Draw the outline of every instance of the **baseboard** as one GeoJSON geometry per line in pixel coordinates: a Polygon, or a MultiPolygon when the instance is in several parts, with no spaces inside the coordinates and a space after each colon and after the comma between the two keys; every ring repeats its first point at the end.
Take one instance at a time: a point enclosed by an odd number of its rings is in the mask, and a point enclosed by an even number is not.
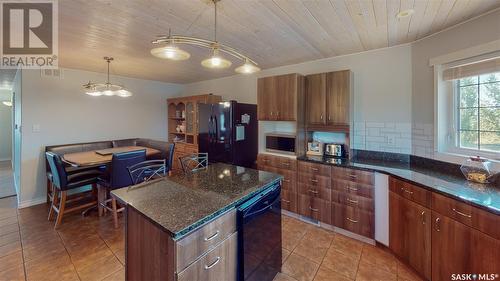
{"type": "Polygon", "coordinates": [[[21,202],[18,202],[18,208],[20,209],[25,208],[36,205],[41,204],[46,202],[46,197],[41,197],[39,198],[32,199],[28,200],[25,200],[21,202]]]}

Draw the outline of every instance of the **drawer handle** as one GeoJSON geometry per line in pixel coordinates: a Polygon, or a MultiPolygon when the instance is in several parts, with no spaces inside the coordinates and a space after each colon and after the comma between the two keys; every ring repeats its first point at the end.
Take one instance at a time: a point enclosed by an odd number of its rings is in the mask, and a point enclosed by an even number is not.
{"type": "Polygon", "coordinates": [[[458,214],[465,217],[469,218],[473,217],[471,215],[464,213],[460,211],[456,210],[456,208],[452,208],[453,211],[458,214]]]}
{"type": "Polygon", "coordinates": [[[310,179],[310,181],[314,183],[318,183],[318,180],[316,179],[310,179]]]}
{"type": "Polygon", "coordinates": [[[440,218],[438,218],[440,217],[436,218],[435,223],[435,230],[438,232],[440,232],[440,218]]]}
{"type": "Polygon", "coordinates": [[[204,238],[204,241],[207,242],[214,239],[215,238],[219,235],[219,230],[217,230],[214,234],[208,237],[204,238]]]}
{"type": "Polygon", "coordinates": [[[320,170],[317,168],[311,168],[311,170],[316,172],[320,170]]]}
{"type": "Polygon", "coordinates": [[[401,188],[401,190],[411,195],[413,194],[413,192],[408,190],[404,188],[401,188]]]}
{"type": "Polygon", "coordinates": [[[208,270],[215,266],[217,264],[218,264],[221,258],[218,256],[215,261],[208,265],[205,265],[205,270],[208,270]]]}
{"type": "Polygon", "coordinates": [[[286,203],[290,203],[291,201],[283,199],[281,199],[282,201],[286,203]]]}
{"type": "Polygon", "coordinates": [[[347,190],[350,191],[358,191],[358,188],[350,187],[348,185],[347,190]]]}
{"type": "Polygon", "coordinates": [[[318,212],[319,210],[320,209],[315,209],[310,206],[309,207],[309,208],[311,211],[318,212]]]}
{"type": "Polygon", "coordinates": [[[425,211],[423,211],[421,212],[422,224],[425,225],[426,224],[425,215],[425,211]]]}
{"type": "Polygon", "coordinates": [[[358,221],[356,220],[354,220],[348,217],[346,217],[347,220],[353,223],[358,223],[358,221]]]}
{"type": "Polygon", "coordinates": [[[282,162],[281,164],[283,165],[290,166],[290,163],[286,162],[282,162]]]}
{"type": "Polygon", "coordinates": [[[267,159],[263,159],[264,162],[269,162],[271,160],[267,159]]]}
{"type": "Polygon", "coordinates": [[[283,179],[283,181],[289,183],[290,181],[291,180],[285,179],[283,179]]]}
{"type": "Polygon", "coordinates": [[[352,179],[356,179],[357,177],[358,176],[354,174],[350,174],[349,177],[352,179]]]}
{"type": "Polygon", "coordinates": [[[314,194],[317,194],[320,193],[316,190],[309,189],[308,191],[314,194]]]}
{"type": "Polygon", "coordinates": [[[347,201],[353,204],[358,204],[358,200],[353,200],[349,198],[346,198],[347,201]]]}

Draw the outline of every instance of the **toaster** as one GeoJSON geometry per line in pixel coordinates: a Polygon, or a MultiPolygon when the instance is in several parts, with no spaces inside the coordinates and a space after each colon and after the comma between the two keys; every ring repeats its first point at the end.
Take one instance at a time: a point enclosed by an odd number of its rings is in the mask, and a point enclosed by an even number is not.
{"type": "Polygon", "coordinates": [[[324,156],[334,157],[338,157],[345,158],[346,156],[345,144],[332,143],[326,143],[324,149],[324,156]]]}

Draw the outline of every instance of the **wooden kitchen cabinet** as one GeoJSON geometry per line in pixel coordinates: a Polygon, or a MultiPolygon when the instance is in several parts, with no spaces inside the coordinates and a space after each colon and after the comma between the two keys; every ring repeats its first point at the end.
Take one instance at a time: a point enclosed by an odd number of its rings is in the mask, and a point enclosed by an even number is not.
{"type": "Polygon", "coordinates": [[[309,127],[327,128],[334,130],[348,130],[350,121],[350,111],[351,79],[351,72],[348,70],[315,74],[306,76],[306,125],[309,127]]]}
{"type": "Polygon", "coordinates": [[[306,120],[309,125],[320,125],[325,124],[326,112],[326,73],[320,73],[306,76],[306,120]]]}
{"type": "Polygon", "coordinates": [[[301,115],[303,115],[303,91],[304,77],[295,73],[291,74],[259,78],[257,84],[258,119],[262,121],[296,121],[301,119],[301,115]]]}
{"type": "Polygon", "coordinates": [[[433,211],[432,216],[432,280],[450,280],[453,273],[454,274],[468,273],[473,274],[491,274],[500,272],[500,240],[495,239],[473,228],[433,211]]]}
{"type": "Polygon", "coordinates": [[[389,248],[400,258],[416,270],[420,274],[428,279],[431,279],[431,210],[425,207],[411,201],[391,191],[389,194],[389,248]]]}
{"type": "Polygon", "coordinates": [[[330,126],[344,126],[344,125],[348,126],[350,122],[349,113],[350,115],[350,95],[351,91],[350,87],[351,83],[350,78],[351,72],[348,70],[332,72],[326,74],[326,123],[330,126]]]}

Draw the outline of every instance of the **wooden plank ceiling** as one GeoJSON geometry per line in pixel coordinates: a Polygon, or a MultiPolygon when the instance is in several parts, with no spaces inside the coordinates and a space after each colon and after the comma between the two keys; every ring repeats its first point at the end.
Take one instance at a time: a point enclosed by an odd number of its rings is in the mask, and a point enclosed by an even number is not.
{"type": "MultiPolygon", "coordinates": [[[[500,7],[500,1],[496,0],[263,0],[222,0],[218,5],[218,38],[220,42],[238,49],[258,62],[263,69],[401,44],[416,40],[493,9],[500,7]],[[411,8],[416,11],[411,17],[396,19],[397,12],[411,8]]],[[[59,2],[59,44],[60,66],[104,72],[106,67],[102,57],[106,55],[116,57],[111,68],[114,74],[139,78],[177,83],[186,83],[226,76],[234,74],[234,68],[239,62],[233,60],[233,68],[221,72],[202,68],[199,62],[210,54],[207,49],[193,47],[184,47],[192,55],[188,61],[173,62],[159,59],[150,55],[151,41],[158,35],[167,33],[170,27],[174,34],[196,36],[209,39],[213,38],[213,4],[207,0],[65,0],[59,2]]]]}

